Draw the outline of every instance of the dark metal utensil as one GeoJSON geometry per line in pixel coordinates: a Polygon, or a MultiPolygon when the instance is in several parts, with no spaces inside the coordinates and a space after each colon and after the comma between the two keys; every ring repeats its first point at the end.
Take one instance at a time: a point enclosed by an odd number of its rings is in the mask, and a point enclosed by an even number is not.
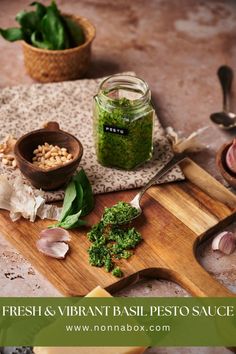
{"type": "Polygon", "coordinates": [[[124,223],[128,223],[140,216],[142,213],[142,209],[140,203],[142,197],[147,190],[156,183],[156,181],[168,173],[173,167],[177,165],[187,157],[187,156],[184,152],[182,153],[177,153],[157,172],[155,176],[150,179],[148,183],[141,188],[141,189],[132,200],[132,201],[129,202],[131,206],[137,209],[138,213],[136,216],[130,219],[125,221],[124,223]]]}
{"type": "Polygon", "coordinates": [[[229,100],[229,96],[232,84],[233,78],[233,70],[228,66],[221,66],[218,70],[217,74],[222,88],[223,98],[223,111],[221,112],[217,112],[210,115],[210,120],[221,128],[227,130],[234,128],[236,125],[236,114],[231,112],[230,113],[229,100]]]}

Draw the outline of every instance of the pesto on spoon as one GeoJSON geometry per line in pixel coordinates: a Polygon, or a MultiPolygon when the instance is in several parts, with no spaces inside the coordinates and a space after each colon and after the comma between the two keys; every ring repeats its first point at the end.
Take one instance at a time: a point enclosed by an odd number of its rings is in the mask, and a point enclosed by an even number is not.
{"type": "Polygon", "coordinates": [[[174,167],[187,157],[185,153],[176,153],[169,162],[158,171],[155,176],[151,178],[149,182],[144,186],[141,189],[133,199],[129,203],[125,202],[120,202],[110,208],[106,208],[103,217],[103,223],[105,219],[106,225],[116,225],[127,224],[142,214],[142,210],[140,204],[141,199],[145,192],[152,186],[162,177],[174,167]]]}
{"type": "Polygon", "coordinates": [[[121,201],[109,208],[105,208],[104,213],[102,219],[104,225],[116,225],[126,223],[138,216],[139,212],[137,208],[132,206],[130,203],[123,202],[121,201]]]}

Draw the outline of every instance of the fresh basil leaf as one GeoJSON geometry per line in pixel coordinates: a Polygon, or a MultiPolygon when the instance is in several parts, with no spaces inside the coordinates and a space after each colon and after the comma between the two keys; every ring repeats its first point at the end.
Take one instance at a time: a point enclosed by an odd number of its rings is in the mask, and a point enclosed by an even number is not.
{"type": "Polygon", "coordinates": [[[80,45],[84,43],[85,42],[85,38],[84,33],[81,27],[74,21],[67,17],[63,17],[69,36],[71,47],[75,47],[80,45]]]}
{"type": "Polygon", "coordinates": [[[75,214],[69,215],[68,216],[64,218],[64,220],[48,227],[49,228],[57,227],[61,227],[67,229],[77,228],[78,227],[87,225],[87,222],[84,220],[79,219],[79,218],[81,214],[81,209],[79,212],[75,214]]]}
{"type": "Polygon", "coordinates": [[[46,6],[45,6],[42,4],[36,1],[33,2],[29,5],[31,6],[35,6],[36,8],[36,13],[39,18],[42,19],[44,15],[45,15],[47,10],[46,11],[46,6]]]}
{"type": "Polygon", "coordinates": [[[24,35],[22,30],[19,28],[12,28],[4,29],[0,28],[0,33],[4,39],[9,40],[7,41],[13,42],[18,40],[22,40],[24,39],[24,35]]]}
{"type": "Polygon", "coordinates": [[[93,209],[94,205],[94,199],[91,185],[84,170],[82,168],[80,171],[76,173],[76,174],[73,178],[74,183],[75,181],[76,186],[81,185],[83,189],[83,198],[82,211],[81,216],[85,216],[86,215],[93,209]]]}
{"type": "Polygon", "coordinates": [[[78,219],[78,221],[73,225],[74,226],[69,228],[76,228],[82,226],[86,226],[87,224],[88,223],[84,220],[80,219],[78,219]]]}
{"type": "Polygon", "coordinates": [[[94,205],[94,200],[91,186],[89,181],[83,169],[74,176],[66,188],[61,215],[59,220],[54,227],[56,226],[61,227],[66,229],[70,229],[85,225],[86,225],[86,221],[78,219],[81,217],[88,214],[92,209],[94,205]]]}
{"type": "Polygon", "coordinates": [[[53,49],[56,50],[60,50],[65,49],[69,47],[69,40],[60,15],[55,3],[52,3],[51,5],[47,7],[47,11],[43,18],[41,22],[41,30],[44,38],[47,42],[51,43],[53,49]]]}
{"type": "Polygon", "coordinates": [[[17,14],[15,18],[16,21],[20,24],[21,24],[21,20],[23,16],[24,17],[27,12],[24,10],[23,10],[18,13],[17,14]]]}
{"type": "Polygon", "coordinates": [[[75,200],[76,196],[76,187],[74,181],[71,181],[68,185],[65,192],[65,195],[63,203],[62,210],[59,221],[63,221],[66,216],[71,212],[72,208],[73,201],[75,200]]]}
{"type": "Polygon", "coordinates": [[[18,13],[16,17],[16,21],[20,24],[22,28],[31,30],[33,32],[36,30],[38,30],[40,26],[40,19],[35,11],[28,12],[24,11],[22,11],[18,13]]]}
{"type": "Polygon", "coordinates": [[[28,42],[39,48],[46,49],[52,49],[52,45],[46,40],[45,40],[41,31],[41,23],[42,19],[46,13],[46,6],[36,1],[34,2],[29,5],[34,6],[35,6],[35,10],[34,12],[30,12],[31,16],[30,15],[18,14],[18,22],[20,22],[24,31],[30,31],[30,33],[26,33],[26,38],[28,34],[28,42]],[[26,28],[29,27],[31,28],[26,28]]]}
{"type": "Polygon", "coordinates": [[[50,43],[42,39],[42,37],[40,32],[34,31],[36,32],[33,32],[30,38],[33,45],[38,48],[45,49],[52,49],[52,47],[50,43]]]}
{"type": "Polygon", "coordinates": [[[74,199],[72,207],[73,213],[76,213],[82,209],[83,203],[83,196],[84,194],[82,186],[79,184],[77,184],[74,182],[76,189],[76,198],[74,199]]]}
{"type": "MultiPolygon", "coordinates": [[[[79,212],[75,214],[69,215],[67,217],[66,216],[62,222],[60,222],[59,226],[66,229],[70,229],[76,227],[78,224],[79,218],[81,214],[82,211],[80,210],[79,212]]],[[[81,219],[80,222],[83,222],[81,219]]]]}
{"type": "Polygon", "coordinates": [[[60,12],[55,1],[53,0],[51,2],[50,8],[51,7],[55,14],[57,14],[59,17],[60,13],[60,12]]]}

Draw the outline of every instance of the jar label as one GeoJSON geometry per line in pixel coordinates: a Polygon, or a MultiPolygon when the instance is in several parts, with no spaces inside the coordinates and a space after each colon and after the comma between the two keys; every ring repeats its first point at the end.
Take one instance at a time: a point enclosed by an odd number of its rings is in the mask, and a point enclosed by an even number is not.
{"type": "Polygon", "coordinates": [[[104,123],[103,128],[104,132],[116,134],[121,135],[128,135],[128,129],[124,128],[122,128],[114,126],[106,125],[104,123]]]}

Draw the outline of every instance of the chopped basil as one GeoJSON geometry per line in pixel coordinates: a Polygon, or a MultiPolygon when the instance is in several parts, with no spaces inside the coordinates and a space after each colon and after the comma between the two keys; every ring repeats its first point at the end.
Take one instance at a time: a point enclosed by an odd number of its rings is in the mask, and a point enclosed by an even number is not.
{"type": "Polygon", "coordinates": [[[123,275],[123,274],[122,270],[118,267],[117,267],[113,269],[112,274],[117,277],[122,277],[123,275]]]}
{"type": "MultiPolygon", "coordinates": [[[[115,266],[116,259],[127,259],[132,256],[133,252],[131,250],[135,248],[142,240],[141,234],[134,228],[126,227],[122,227],[112,224],[109,220],[117,220],[117,216],[113,217],[113,213],[116,214],[118,205],[118,210],[125,208],[127,203],[121,202],[110,208],[106,208],[102,218],[100,222],[93,226],[87,236],[89,240],[92,244],[88,250],[89,256],[89,263],[93,266],[100,267],[104,267],[107,272],[112,271],[113,276],[121,277],[123,274],[119,268],[115,266]]],[[[119,217],[118,220],[122,220],[119,217]]]]}

